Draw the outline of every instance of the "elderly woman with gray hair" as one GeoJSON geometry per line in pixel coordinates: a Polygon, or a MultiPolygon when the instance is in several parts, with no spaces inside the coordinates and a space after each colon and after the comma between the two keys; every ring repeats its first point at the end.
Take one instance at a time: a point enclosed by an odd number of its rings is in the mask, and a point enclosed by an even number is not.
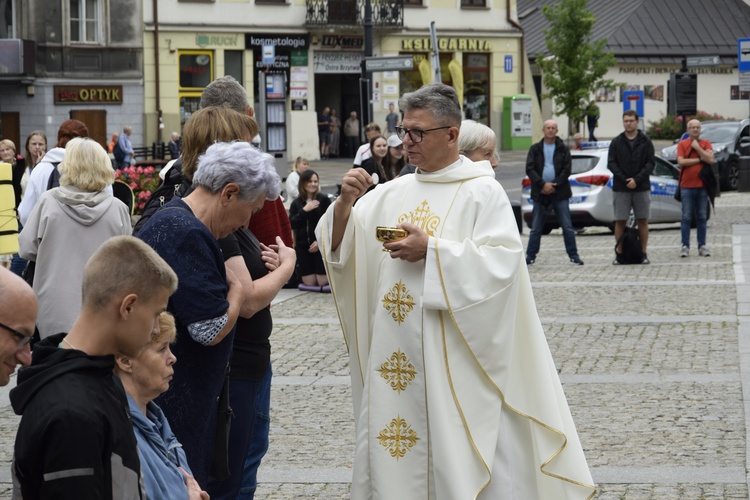
{"type": "Polygon", "coordinates": [[[234,335],[234,327],[243,304],[243,290],[240,281],[226,265],[218,240],[248,225],[252,214],[260,210],[267,198],[274,199],[280,195],[280,180],[272,157],[259,151],[246,142],[216,142],[200,157],[193,178],[193,191],[184,198],[174,198],[155,213],[137,235],[151,246],[169,263],[180,279],[180,287],[169,301],[168,309],[175,317],[177,328],[177,341],[173,351],[180,361],[175,367],[172,389],[157,399],[184,448],[198,484],[206,484],[211,468],[217,429],[218,399],[224,386],[234,335]]]}
{"type": "Polygon", "coordinates": [[[459,153],[472,161],[489,161],[493,169],[496,169],[498,165],[496,150],[497,145],[496,136],[493,130],[487,126],[472,120],[462,120],[458,142],[459,153]]]}

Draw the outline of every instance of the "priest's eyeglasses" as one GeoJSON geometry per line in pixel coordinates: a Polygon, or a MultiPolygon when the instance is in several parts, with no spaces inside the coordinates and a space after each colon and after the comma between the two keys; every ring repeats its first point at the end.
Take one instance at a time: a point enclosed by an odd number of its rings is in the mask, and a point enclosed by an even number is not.
{"type": "Polygon", "coordinates": [[[16,339],[16,344],[17,350],[20,350],[31,342],[32,338],[31,336],[27,336],[20,332],[0,322],[0,327],[10,332],[16,339]]]}
{"type": "Polygon", "coordinates": [[[422,143],[425,133],[433,131],[451,128],[451,126],[445,126],[425,130],[417,129],[406,129],[403,127],[397,127],[395,128],[397,136],[402,140],[408,135],[412,143],[422,143]]]}

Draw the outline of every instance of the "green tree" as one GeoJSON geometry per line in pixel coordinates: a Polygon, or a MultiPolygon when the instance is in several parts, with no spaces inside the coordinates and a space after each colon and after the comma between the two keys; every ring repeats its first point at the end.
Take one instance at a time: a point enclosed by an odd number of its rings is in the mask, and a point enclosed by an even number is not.
{"type": "Polygon", "coordinates": [[[617,64],[614,54],[606,50],[607,39],[592,41],[592,30],[595,20],[593,13],[586,8],[587,0],[561,0],[553,4],[544,6],[542,11],[551,25],[544,32],[546,39],[547,54],[537,54],[536,61],[543,73],[544,84],[548,90],[542,97],[554,99],[554,114],[568,116],[571,130],[585,118],[587,107],[597,89],[603,87],[614,91],[616,84],[612,79],[603,79],[609,68],[617,64]]]}

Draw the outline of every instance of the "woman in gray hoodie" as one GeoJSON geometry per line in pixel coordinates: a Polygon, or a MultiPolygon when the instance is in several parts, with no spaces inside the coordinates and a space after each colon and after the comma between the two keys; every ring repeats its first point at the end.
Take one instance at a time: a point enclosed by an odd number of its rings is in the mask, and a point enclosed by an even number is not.
{"type": "Polygon", "coordinates": [[[64,159],[58,167],[61,175],[59,187],[44,192],[34,207],[19,237],[19,256],[36,262],[33,287],[39,302],[37,325],[41,339],[56,333],[69,331],[81,308],[81,290],[83,269],[90,256],[108,239],[115,235],[131,235],[130,213],[126,205],[104,190],[114,182],[114,174],[107,152],[94,140],[87,138],[74,138],[66,146],[64,159]]]}

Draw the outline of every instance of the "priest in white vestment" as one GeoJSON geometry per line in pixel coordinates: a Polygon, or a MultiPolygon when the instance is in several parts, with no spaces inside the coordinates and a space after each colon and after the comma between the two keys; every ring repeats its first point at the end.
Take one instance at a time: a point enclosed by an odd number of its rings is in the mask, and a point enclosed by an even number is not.
{"type": "Polygon", "coordinates": [[[431,84],[402,97],[398,105],[405,115],[399,131],[410,164],[417,166],[417,173],[395,179],[362,196],[375,181],[363,169],[352,169],[343,177],[341,194],[316,229],[349,352],[357,436],[351,496],[355,500],[543,500],[590,499],[596,491],[537,313],[519,234],[509,201],[487,161],[473,162],[457,154],[461,113],[454,89],[443,84],[431,84]],[[408,231],[407,238],[383,244],[376,239],[376,226],[398,226],[408,231]]]}

